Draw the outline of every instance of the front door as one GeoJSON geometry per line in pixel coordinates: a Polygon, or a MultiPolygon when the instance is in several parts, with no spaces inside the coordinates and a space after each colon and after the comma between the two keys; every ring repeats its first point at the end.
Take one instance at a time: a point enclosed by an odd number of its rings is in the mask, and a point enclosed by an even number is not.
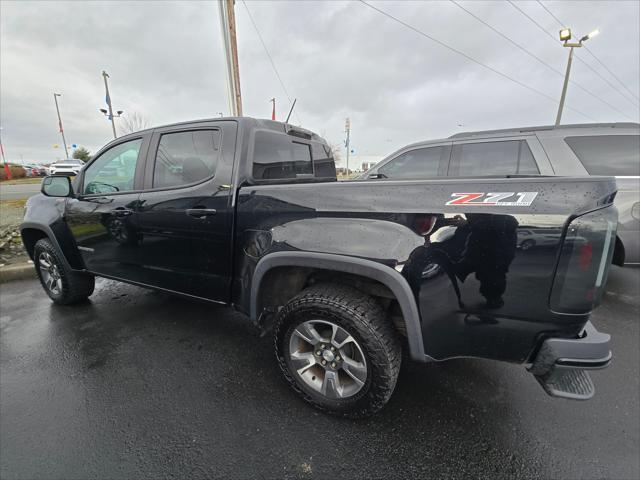
{"type": "Polygon", "coordinates": [[[84,170],[76,188],[76,196],[68,200],[65,209],[65,218],[75,240],[87,270],[100,275],[132,281],[143,282],[139,259],[141,246],[137,212],[144,167],[144,158],[150,135],[125,140],[115,145],[111,145],[98,155],[84,170]]]}
{"type": "Polygon", "coordinates": [[[225,302],[229,299],[232,262],[232,239],[233,211],[231,203],[231,180],[237,127],[234,121],[218,121],[156,129],[152,139],[145,171],[145,187],[139,199],[138,217],[143,247],[143,264],[152,285],[207,299],[225,302]]]}

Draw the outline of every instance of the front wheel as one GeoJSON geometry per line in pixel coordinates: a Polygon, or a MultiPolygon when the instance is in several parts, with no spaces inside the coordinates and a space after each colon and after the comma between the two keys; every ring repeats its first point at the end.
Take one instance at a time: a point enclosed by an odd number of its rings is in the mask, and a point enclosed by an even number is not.
{"type": "Polygon", "coordinates": [[[319,285],[308,288],[289,302],[278,314],[274,336],[277,359],[286,380],[305,400],[321,410],[348,417],[361,417],[373,414],[386,404],[394,390],[401,364],[401,349],[398,337],[391,323],[385,318],[384,311],[375,299],[351,287],[345,286],[319,285]]]}
{"type": "Polygon", "coordinates": [[[37,274],[45,291],[54,303],[64,305],[76,303],[89,297],[94,292],[94,278],[92,275],[75,272],[68,267],[62,260],[59,254],[49,239],[45,238],[37,241],[34,248],[34,262],[37,274]]]}

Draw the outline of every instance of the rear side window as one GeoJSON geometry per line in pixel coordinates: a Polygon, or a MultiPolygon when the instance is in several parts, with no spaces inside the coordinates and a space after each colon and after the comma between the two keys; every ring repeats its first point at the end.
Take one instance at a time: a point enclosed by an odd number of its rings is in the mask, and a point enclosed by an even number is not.
{"type": "Polygon", "coordinates": [[[596,136],[565,137],[565,141],[581,162],[590,175],[640,176],[640,135],[602,135],[596,136]]]}
{"type": "Polygon", "coordinates": [[[286,135],[270,133],[271,132],[257,131],[255,137],[253,160],[253,177],[257,180],[287,179],[296,178],[300,175],[314,175],[310,145],[297,141],[286,135]]]}
{"type": "Polygon", "coordinates": [[[155,160],[153,183],[153,188],[174,187],[195,183],[211,177],[215,175],[219,157],[220,135],[220,130],[199,130],[164,134],[161,136],[155,160]]]}
{"type": "Polygon", "coordinates": [[[539,172],[532,153],[525,140],[506,141],[462,144],[454,146],[452,166],[449,176],[479,176],[525,174],[538,174],[539,172]]]}
{"type": "Polygon", "coordinates": [[[447,146],[438,146],[436,147],[422,148],[406,152],[400,155],[379,168],[377,172],[391,179],[416,179],[433,177],[437,177],[440,169],[441,161],[448,161],[450,148],[447,146]]]}

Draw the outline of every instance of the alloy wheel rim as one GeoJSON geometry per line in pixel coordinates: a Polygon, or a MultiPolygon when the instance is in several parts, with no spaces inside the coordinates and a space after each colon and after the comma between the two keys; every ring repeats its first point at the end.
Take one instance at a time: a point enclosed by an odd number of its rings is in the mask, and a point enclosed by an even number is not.
{"type": "Polygon", "coordinates": [[[52,293],[58,295],[62,290],[62,279],[59,270],[52,257],[48,252],[44,252],[40,254],[38,261],[40,273],[41,273],[43,282],[48,290],[52,293]]]}
{"type": "Polygon", "coordinates": [[[289,357],[292,373],[297,376],[309,387],[315,391],[331,399],[344,399],[357,394],[365,385],[368,373],[367,362],[361,347],[351,334],[341,326],[326,320],[315,319],[303,322],[294,329],[289,342],[289,357]]]}

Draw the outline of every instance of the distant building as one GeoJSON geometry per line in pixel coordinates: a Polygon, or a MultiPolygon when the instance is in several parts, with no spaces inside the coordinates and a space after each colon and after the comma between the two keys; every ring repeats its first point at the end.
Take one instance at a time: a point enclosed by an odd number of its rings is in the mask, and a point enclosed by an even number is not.
{"type": "MultiPolygon", "coordinates": [[[[349,160],[349,170],[352,172],[363,172],[367,170],[384,158],[382,155],[352,155],[349,160]]],[[[346,160],[343,156],[340,160],[337,166],[337,172],[344,171],[346,174],[346,160]]]]}

